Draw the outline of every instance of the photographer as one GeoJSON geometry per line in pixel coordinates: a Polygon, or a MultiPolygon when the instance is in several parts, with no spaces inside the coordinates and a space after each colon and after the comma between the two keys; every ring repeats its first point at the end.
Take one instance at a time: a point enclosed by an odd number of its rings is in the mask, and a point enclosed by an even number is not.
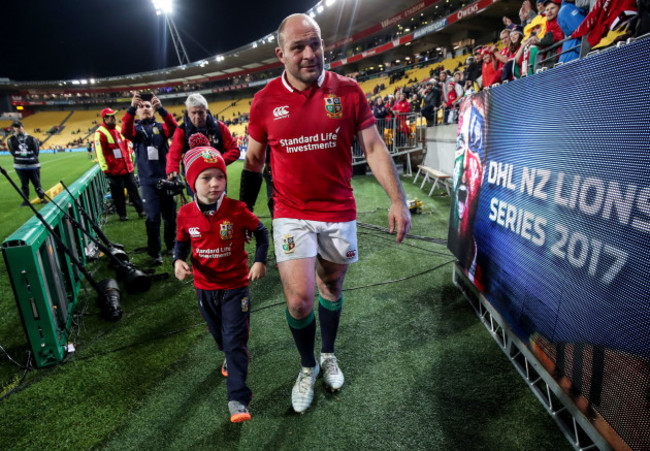
{"type": "Polygon", "coordinates": [[[161,179],[166,179],[165,167],[169,148],[168,140],[173,134],[177,127],[177,122],[163,107],[160,101],[155,95],[135,92],[130,106],[123,117],[122,133],[125,137],[133,142],[144,204],[144,210],[146,214],[147,249],[154,265],[162,265],[160,228],[161,222],[161,216],[164,223],[164,240],[168,253],[173,251],[176,227],[176,203],[173,191],[168,190],[166,186],[158,186],[161,179]],[[156,122],[155,117],[155,111],[161,116],[164,123],[156,122]],[[133,121],[136,111],[140,120],[133,121]]]}

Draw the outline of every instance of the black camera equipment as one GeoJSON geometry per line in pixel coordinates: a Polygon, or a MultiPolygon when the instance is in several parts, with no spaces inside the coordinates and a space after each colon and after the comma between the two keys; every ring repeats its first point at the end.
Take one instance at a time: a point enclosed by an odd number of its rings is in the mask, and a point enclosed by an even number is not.
{"type": "Polygon", "coordinates": [[[43,217],[29,201],[2,166],[0,166],[0,171],[14,188],[40,221],[62,251],[67,254],[71,262],[84,276],[95,290],[98,296],[97,304],[106,320],[117,321],[122,317],[122,313],[119,288],[116,281],[112,279],[106,279],[98,283],[78,260],[70,249],[65,244],[53,228],[43,217]]]}
{"type": "Polygon", "coordinates": [[[114,269],[118,279],[123,280],[127,293],[143,293],[151,287],[151,278],[137,268],[133,263],[129,263],[129,258],[122,249],[107,247],[95,237],[91,235],[89,231],[58,204],[51,197],[46,194],[45,196],[59,209],[70,223],[74,227],[80,231],[96,244],[99,249],[111,260],[111,267],[114,269]]]}
{"type": "Polygon", "coordinates": [[[121,259],[127,262],[129,261],[128,255],[124,252],[120,253],[116,250],[123,250],[124,246],[121,244],[111,242],[105,235],[100,227],[86,211],[80,201],[73,196],[64,182],[60,180],[61,184],[76,204],[78,210],[84,218],[87,224],[89,224],[95,233],[108,248],[115,249],[112,253],[116,254],[121,259]]]}
{"type": "Polygon", "coordinates": [[[151,93],[146,93],[142,92],[144,93],[140,93],[140,98],[144,101],[151,101],[153,97],[153,94],[151,93]]]}
{"type": "Polygon", "coordinates": [[[166,195],[172,196],[183,193],[185,186],[184,182],[178,176],[171,180],[163,179],[165,178],[157,180],[156,188],[161,191],[166,191],[166,195]]]}

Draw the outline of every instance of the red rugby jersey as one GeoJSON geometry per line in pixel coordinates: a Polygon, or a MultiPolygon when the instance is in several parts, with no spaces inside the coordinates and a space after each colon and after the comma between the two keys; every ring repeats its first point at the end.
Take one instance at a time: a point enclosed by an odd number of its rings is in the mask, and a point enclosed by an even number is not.
{"type": "Polygon", "coordinates": [[[239,288],[248,285],[248,275],[247,254],[245,250],[244,229],[254,231],[259,223],[259,219],[249,211],[244,203],[224,196],[220,207],[213,215],[207,216],[201,212],[195,201],[182,206],[179,210],[177,218],[177,239],[184,242],[191,241],[192,251],[192,263],[195,288],[207,290],[215,290],[239,288]]]}
{"type": "Polygon", "coordinates": [[[364,94],[355,80],[325,71],[316,85],[304,91],[297,91],[287,82],[284,74],[268,83],[266,87],[256,94],[252,103],[248,130],[251,137],[261,143],[268,143],[271,147],[271,165],[273,172],[274,200],[274,218],[288,218],[335,222],[344,222],[356,219],[356,207],[350,182],[352,175],[351,147],[356,133],[375,124],[375,120],[364,94]]]}

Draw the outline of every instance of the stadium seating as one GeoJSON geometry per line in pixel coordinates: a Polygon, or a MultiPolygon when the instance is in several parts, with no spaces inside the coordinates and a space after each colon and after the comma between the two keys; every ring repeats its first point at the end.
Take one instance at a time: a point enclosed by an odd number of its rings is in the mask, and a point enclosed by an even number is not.
{"type": "Polygon", "coordinates": [[[71,147],[83,147],[88,139],[92,139],[91,133],[97,125],[101,123],[100,110],[76,110],[65,123],[62,131],[58,134],[53,135],[46,143],[46,147],[56,146],[71,147]],[[79,144],[73,146],[69,145],[80,139],[83,141],[79,144]]]}

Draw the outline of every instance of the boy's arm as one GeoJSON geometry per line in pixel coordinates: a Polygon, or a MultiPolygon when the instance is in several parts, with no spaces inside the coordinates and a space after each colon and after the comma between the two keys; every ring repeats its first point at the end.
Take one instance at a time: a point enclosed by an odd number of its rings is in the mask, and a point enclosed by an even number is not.
{"type": "Polygon", "coordinates": [[[184,280],[187,276],[191,274],[191,270],[189,266],[185,261],[187,258],[191,249],[191,245],[189,241],[181,241],[177,239],[175,242],[174,250],[174,254],[173,258],[172,263],[174,270],[175,275],[180,281],[184,280]]]}
{"type": "Polygon", "coordinates": [[[266,265],[269,243],[268,230],[260,220],[254,233],[256,244],[255,262],[252,266],[249,272],[249,280],[252,281],[263,278],[266,274],[266,265]]]}

